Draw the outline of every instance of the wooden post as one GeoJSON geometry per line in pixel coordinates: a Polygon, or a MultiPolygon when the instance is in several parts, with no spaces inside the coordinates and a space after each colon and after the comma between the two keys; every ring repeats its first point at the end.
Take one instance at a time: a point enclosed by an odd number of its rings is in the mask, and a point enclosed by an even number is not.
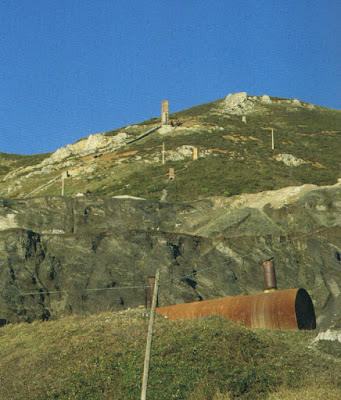
{"type": "Polygon", "coordinates": [[[163,141],[162,156],[162,165],[166,164],[165,163],[165,144],[163,141]]]}
{"type": "Polygon", "coordinates": [[[199,148],[195,147],[193,149],[193,160],[197,160],[198,158],[198,149],[199,148]]]}
{"type": "Polygon", "coordinates": [[[62,187],[61,192],[61,196],[64,196],[65,182],[64,184],[65,177],[64,179],[64,174],[61,175],[62,187]]]}
{"type": "Polygon", "coordinates": [[[145,308],[147,309],[151,309],[152,305],[153,297],[155,286],[155,277],[148,277],[147,279],[147,283],[145,287],[145,308]]]}
{"type": "Polygon", "coordinates": [[[271,129],[272,135],[272,150],[276,149],[275,148],[274,139],[274,129],[271,129]]]}
{"type": "Polygon", "coordinates": [[[142,385],[141,396],[141,400],[146,400],[147,387],[149,368],[150,357],[152,337],[153,333],[153,329],[155,316],[155,312],[157,301],[157,297],[159,281],[159,269],[156,273],[154,291],[153,295],[152,306],[150,314],[150,318],[148,331],[146,348],[144,364],[144,368],[142,385]]]}

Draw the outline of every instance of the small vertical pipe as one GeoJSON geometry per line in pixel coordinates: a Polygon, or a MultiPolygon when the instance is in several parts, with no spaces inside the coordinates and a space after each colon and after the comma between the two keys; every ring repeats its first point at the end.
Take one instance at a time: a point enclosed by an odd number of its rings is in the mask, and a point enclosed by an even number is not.
{"type": "Polygon", "coordinates": [[[277,289],[277,285],[275,271],[274,262],[272,258],[262,263],[263,264],[264,278],[265,287],[265,291],[272,291],[277,289]]]}

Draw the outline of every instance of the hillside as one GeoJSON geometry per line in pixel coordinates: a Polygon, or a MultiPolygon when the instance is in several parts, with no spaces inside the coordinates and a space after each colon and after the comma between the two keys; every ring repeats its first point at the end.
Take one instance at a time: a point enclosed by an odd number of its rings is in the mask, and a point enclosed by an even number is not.
{"type": "MultiPolygon", "coordinates": [[[[171,322],[159,316],[156,320],[151,358],[147,398],[151,400],[229,400],[233,399],[306,400],[335,400],[341,397],[340,365],[341,345],[338,341],[317,340],[316,333],[311,331],[285,331],[253,330],[240,327],[218,317],[212,317],[201,320],[171,322]]],[[[140,398],[148,315],[144,309],[116,313],[108,312],[82,318],[74,316],[51,322],[9,325],[0,329],[0,399],[5,400],[61,400],[102,399],[131,400],[140,398]]]]}
{"type": "Polygon", "coordinates": [[[275,256],[281,288],[303,286],[312,294],[319,315],[318,322],[326,327],[339,323],[340,313],[333,314],[340,300],[340,214],[339,153],[341,112],[311,105],[297,100],[250,96],[241,93],[170,115],[171,126],[153,131],[161,122],[155,118],[143,123],[103,134],[93,135],[49,154],[31,156],[1,155],[2,175],[1,189],[0,227],[2,239],[1,280],[1,319],[12,321],[31,321],[37,318],[55,318],[69,313],[135,307],[143,303],[143,286],[147,277],[155,274],[156,267],[161,267],[161,275],[168,285],[161,293],[161,301],[165,304],[231,295],[254,293],[262,290],[261,261],[275,256]],[[167,172],[170,167],[175,168],[175,179],[169,181],[167,172]],[[272,149],[270,128],[274,129],[276,149],[272,149]],[[193,160],[193,147],[198,148],[198,160],[193,160]],[[124,286],[138,286],[138,291],[130,292],[124,286]],[[112,292],[106,290],[93,292],[99,288],[115,288],[112,292]],[[136,141],[145,131],[151,134],[136,141]],[[163,142],[166,149],[162,163],[163,142]],[[65,195],[61,197],[62,181],[65,195]],[[80,197],[86,191],[92,195],[80,197]],[[143,200],[128,197],[143,196],[143,200]]]}
{"type": "Polygon", "coordinates": [[[171,125],[160,127],[160,117],[142,123],[87,137],[52,153],[28,156],[0,154],[0,398],[6,400],[29,399],[139,399],[148,319],[145,307],[148,279],[160,270],[159,306],[263,292],[264,288],[262,262],[273,256],[277,275],[278,289],[305,288],[311,296],[316,311],[317,331],[282,331],[244,328],[218,317],[174,322],[157,315],[153,344],[148,399],[222,400],[237,399],[340,399],[341,259],[341,178],[340,174],[341,112],[294,100],[240,93],[170,115],[171,125]],[[174,169],[174,179],[170,179],[170,168],[174,169]]]}
{"type": "Polygon", "coordinates": [[[95,196],[131,195],[153,200],[186,201],[214,196],[228,196],[244,193],[250,193],[306,184],[326,185],[335,184],[340,175],[341,111],[310,105],[297,100],[251,96],[242,93],[170,115],[172,127],[167,131],[158,130],[137,141],[131,142],[140,135],[160,125],[160,118],[153,118],[145,122],[101,134],[93,135],[58,150],[52,154],[25,157],[0,154],[0,196],[11,198],[22,198],[34,195],[61,195],[61,174],[65,175],[65,196],[71,196],[89,191],[95,196]],[[169,181],[169,168],[175,168],[175,180],[169,181]],[[198,160],[193,160],[193,147],[198,148],[198,160]],[[272,149],[271,129],[273,129],[275,149],[272,149]],[[163,143],[165,148],[163,165],[162,160],[163,143]]]}

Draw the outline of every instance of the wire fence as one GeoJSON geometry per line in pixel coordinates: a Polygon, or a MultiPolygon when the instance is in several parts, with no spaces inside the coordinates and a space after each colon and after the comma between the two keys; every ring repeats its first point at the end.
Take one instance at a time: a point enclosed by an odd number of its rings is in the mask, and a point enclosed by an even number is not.
{"type": "MultiPolygon", "coordinates": [[[[34,292],[30,292],[20,293],[19,296],[48,295],[54,294],[69,293],[90,292],[112,290],[122,291],[123,290],[134,290],[138,289],[145,290],[152,286],[145,284],[141,285],[125,286],[101,287],[93,288],[83,288],[79,290],[72,289],[58,290],[48,291],[50,290],[42,291],[38,290],[34,292]]],[[[333,225],[309,232],[281,242],[268,247],[258,248],[248,253],[238,256],[238,259],[241,260],[257,255],[257,253],[272,250],[276,248],[302,239],[309,236],[316,235],[327,230],[337,227],[337,225],[333,225]]],[[[232,264],[236,259],[230,259],[223,263],[214,264],[208,267],[197,270],[188,274],[182,275],[178,278],[177,282],[182,282],[185,280],[195,276],[200,273],[212,270],[217,268],[226,266],[232,264]]],[[[160,287],[165,287],[175,282],[173,281],[169,280],[160,285],[160,287]]]]}

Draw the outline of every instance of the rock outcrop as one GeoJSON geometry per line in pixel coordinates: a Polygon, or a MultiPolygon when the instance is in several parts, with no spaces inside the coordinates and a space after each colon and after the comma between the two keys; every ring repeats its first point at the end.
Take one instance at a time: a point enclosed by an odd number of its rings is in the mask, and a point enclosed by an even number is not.
{"type": "Polygon", "coordinates": [[[41,164],[43,166],[58,163],[70,156],[76,154],[79,156],[83,156],[94,153],[100,151],[109,150],[113,150],[117,149],[126,144],[129,136],[125,132],[121,132],[114,136],[107,136],[101,133],[91,135],[73,144],[70,144],[57,150],[48,158],[44,160],[41,164]]]}
{"type": "Polygon", "coordinates": [[[248,97],[246,92],[241,92],[234,94],[230,94],[226,97],[225,102],[225,107],[227,108],[224,110],[228,113],[234,114],[241,115],[245,114],[253,110],[254,106],[254,101],[253,99],[248,97]]]}
{"type": "Polygon", "coordinates": [[[264,95],[259,97],[257,96],[248,96],[246,92],[240,92],[238,93],[228,95],[225,100],[225,112],[230,114],[243,115],[254,111],[255,106],[257,103],[270,104],[273,102],[268,95],[264,95]]]}
{"type": "Polygon", "coordinates": [[[93,313],[109,309],[118,310],[144,304],[146,279],[160,269],[161,275],[159,305],[259,292],[263,290],[262,261],[274,256],[279,288],[303,287],[310,293],[316,308],[319,326],[327,328],[341,326],[340,311],[336,311],[341,298],[341,183],[334,186],[321,188],[311,185],[255,194],[212,199],[184,204],[162,203],[133,198],[92,198],[38,197],[25,200],[1,200],[0,211],[1,258],[0,263],[0,320],[11,322],[55,318],[71,313],[93,313]]]}
{"type": "MultiPolygon", "coordinates": [[[[258,110],[264,111],[265,110],[264,106],[275,104],[282,104],[291,107],[291,111],[296,111],[304,106],[304,103],[297,99],[282,99],[272,100],[269,96],[265,94],[261,96],[251,96],[244,92],[240,92],[233,94],[231,93],[225,98],[223,110],[222,111],[229,114],[240,115],[244,115],[255,112],[258,110]]],[[[306,104],[306,109],[313,109],[316,107],[310,104],[306,104]]]]}
{"type": "Polygon", "coordinates": [[[279,154],[275,156],[275,160],[283,162],[286,165],[292,167],[296,167],[306,163],[308,162],[303,160],[304,159],[298,158],[296,157],[291,154],[279,154]]]}

